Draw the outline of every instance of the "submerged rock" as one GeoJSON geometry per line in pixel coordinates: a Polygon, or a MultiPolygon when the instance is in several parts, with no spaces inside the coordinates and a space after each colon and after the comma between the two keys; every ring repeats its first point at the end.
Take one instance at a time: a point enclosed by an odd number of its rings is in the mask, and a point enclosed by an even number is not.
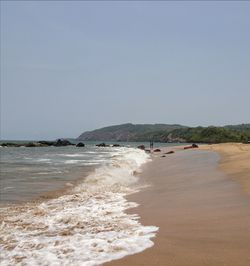
{"type": "Polygon", "coordinates": [[[140,150],[145,150],[145,146],[144,145],[140,145],[136,148],[142,149],[140,150]]]}
{"type": "Polygon", "coordinates": [[[55,142],[55,146],[62,146],[75,145],[73,144],[69,141],[65,139],[59,139],[55,142]]]}
{"type": "Polygon", "coordinates": [[[44,146],[54,146],[55,145],[55,141],[38,141],[38,143],[42,144],[44,146]]]}
{"type": "Polygon", "coordinates": [[[85,147],[85,144],[81,142],[77,143],[76,147],[85,147]]]}
{"type": "Polygon", "coordinates": [[[43,145],[37,142],[31,142],[23,146],[28,147],[40,147],[43,145]]]}
{"type": "Polygon", "coordinates": [[[101,144],[96,144],[97,147],[107,147],[109,146],[104,143],[99,143],[101,144]]]}
{"type": "Polygon", "coordinates": [[[113,144],[112,147],[120,147],[122,145],[117,144],[113,144]]]}
{"type": "Polygon", "coordinates": [[[23,146],[23,144],[9,143],[2,143],[1,146],[4,147],[18,147],[23,146]]]}
{"type": "Polygon", "coordinates": [[[20,143],[6,143],[0,144],[4,147],[43,147],[54,146],[58,146],[58,147],[62,146],[75,145],[73,144],[67,140],[63,139],[59,139],[56,141],[39,141],[20,143]]]}

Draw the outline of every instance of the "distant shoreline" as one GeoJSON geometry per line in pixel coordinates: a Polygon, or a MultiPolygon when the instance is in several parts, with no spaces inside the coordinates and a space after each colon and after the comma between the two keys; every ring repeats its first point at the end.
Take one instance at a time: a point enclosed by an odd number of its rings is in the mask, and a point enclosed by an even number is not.
{"type": "Polygon", "coordinates": [[[84,132],[76,140],[83,141],[89,140],[102,141],[140,141],[144,142],[148,141],[160,142],[179,143],[215,143],[238,142],[250,142],[250,124],[228,125],[224,126],[190,127],[177,124],[136,124],[128,123],[125,124],[110,126],[84,132]]]}

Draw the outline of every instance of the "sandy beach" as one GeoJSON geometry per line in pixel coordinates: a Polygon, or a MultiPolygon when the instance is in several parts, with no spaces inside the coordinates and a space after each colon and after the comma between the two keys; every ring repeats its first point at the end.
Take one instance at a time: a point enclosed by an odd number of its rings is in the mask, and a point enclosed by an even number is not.
{"type": "Polygon", "coordinates": [[[234,143],[228,143],[224,144],[204,145],[199,148],[201,149],[214,151],[220,154],[219,169],[224,172],[231,177],[235,179],[235,181],[239,181],[243,190],[250,195],[250,145],[246,144],[234,143]]]}
{"type": "Polygon", "coordinates": [[[250,265],[250,158],[250,145],[236,144],[219,144],[217,145],[205,145],[198,149],[183,150],[182,148],[175,148],[175,153],[161,157],[166,150],[153,155],[153,161],[145,165],[140,176],[141,182],[151,185],[139,193],[129,196],[128,200],[138,202],[140,206],[128,211],[139,214],[142,225],[154,225],[160,228],[154,240],[154,246],[140,253],[107,263],[105,265],[179,265],[220,265],[245,266],[250,265]]]}

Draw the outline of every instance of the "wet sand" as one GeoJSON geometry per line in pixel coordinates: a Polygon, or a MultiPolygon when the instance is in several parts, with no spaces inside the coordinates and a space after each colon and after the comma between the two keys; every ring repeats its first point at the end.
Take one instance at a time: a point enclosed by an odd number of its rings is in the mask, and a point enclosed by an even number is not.
{"type": "Polygon", "coordinates": [[[236,144],[233,149],[231,144],[213,145],[204,146],[200,149],[184,150],[178,147],[176,152],[163,158],[161,153],[156,155],[152,162],[145,165],[141,176],[141,181],[152,185],[143,191],[130,196],[127,200],[138,202],[140,206],[128,212],[140,214],[142,225],[155,225],[159,227],[159,231],[153,240],[155,245],[141,253],[125,257],[125,258],[108,263],[104,265],[158,265],[176,265],[180,266],[197,265],[220,265],[245,266],[250,265],[250,196],[246,193],[250,177],[249,164],[249,146],[236,144]]]}

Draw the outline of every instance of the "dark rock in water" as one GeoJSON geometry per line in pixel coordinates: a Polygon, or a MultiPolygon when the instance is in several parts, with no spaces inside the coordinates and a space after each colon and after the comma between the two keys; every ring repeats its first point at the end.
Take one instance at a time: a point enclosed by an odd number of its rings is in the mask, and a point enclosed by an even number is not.
{"type": "Polygon", "coordinates": [[[1,144],[1,146],[6,147],[40,147],[57,146],[62,146],[75,145],[73,144],[67,140],[63,139],[59,139],[55,142],[56,141],[41,141],[25,143],[5,143],[1,144]]]}
{"type": "Polygon", "coordinates": [[[155,149],[154,152],[161,152],[161,150],[159,149],[155,149]]]}
{"type": "Polygon", "coordinates": [[[120,147],[120,145],[118,144],[113,144],[112,147],[120,147]]]}
{"type": "Polygon", "coordinates": [[[1,146],[4,147],[18,147],[23,146],[21,144],[11,143],[2,143],[1,146]]]}
{"type": "Polygon", "coordinates": [[[78,147],[85,147],[85,144],[81,142],[80,142],[75,146],[78,147]]]}
{"type": "Polygon", "coordinates": [[[105,147],[109,146],[104,143],[100,143],[100,144],[95,145],[98,147],[105,147]]]}
{"type": "Polygon", "coordinates": [[[166,154],[173,154],[175,152],[173,151],[169,151],[169,152],[164,153],[166,154]]]}
{"type": "Polygon", "coordinates": [[[75,145],[73,144],[69,141],[65,139],[58,139],[55,144],[55,146],[62,146],[75,145]]]}
{"type": "Polygon", "coordinates": [[[24,146],[27,147],[36,147],[36,145],[32,142],[28,143],[24,146]]]}
{"type": "Polygon", "coordinates": [[[54,146],[55,144],[55,142],[53,141],[38,141],[38,143],[42,144],[44,146],[54,146]]]}
{"type": "Polygon", "coordinates": [[[140,145],[136,148],[142,149],[140,150],[145,150],[145,146],[144,145],[140,145]]]}
{"type": "Polygon", "coordinates": [[[26,147],[43,147],[44,145],[38,142],[31,142],[24,145],[26,147]]]}

